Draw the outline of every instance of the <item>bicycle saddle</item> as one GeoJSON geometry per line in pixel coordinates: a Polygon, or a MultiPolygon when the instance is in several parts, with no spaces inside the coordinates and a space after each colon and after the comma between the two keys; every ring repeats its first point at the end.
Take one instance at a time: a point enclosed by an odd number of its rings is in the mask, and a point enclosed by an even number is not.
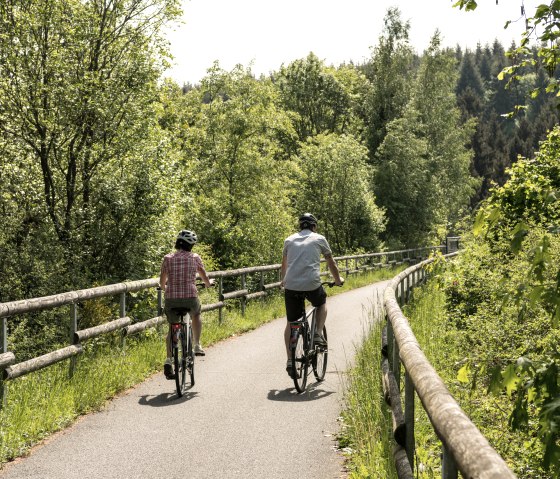
{"type": "Polygon", "coordinates": [[[186,307],[180,307],[178,308],[171,308],[171,312],[172,311],[181,316],[185,316],[187,312],[188,313],[189,313],[191,309],[186,307]]]}

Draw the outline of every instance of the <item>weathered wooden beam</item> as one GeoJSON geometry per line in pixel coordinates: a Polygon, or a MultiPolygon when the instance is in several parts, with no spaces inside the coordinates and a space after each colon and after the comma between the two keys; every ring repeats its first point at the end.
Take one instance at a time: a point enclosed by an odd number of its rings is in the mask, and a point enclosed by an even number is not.
{"type": "Polygon", "coordinates": [[[399,389],[396,382],[395,377],[389,368],[389,364],[387,359],[383,358],[382,363],[382,367],[384,396],[387,403],[390,405],[392,413],[392,418],[393,436],[396,443],[404,447],[406,442],[406,428],[399,389]],[[387,388],[387,392],[385,392],[385,388],[387,388]]]}
{"type": "Polygon", "coordinates": [[[80,343],[88,339],[100,336],[100,335],[115,331],[116,330],[121,329],[131,324],[132,320],[130,317],[124,317],[116,320],[93,327],[78,331],[74,333],[74,344],[80,343]]]}
{"type": "Polygon", "coordinates": [[[281,282],[276,282],[274,283],[264,284],[263,286],[263,290],[266,291],[273,289],[280,288],[281,286],[281,282]]]}
{"type": "Polygon", "coordinates": [[[150,328],[155,327],[166,322],[167,321],[165,316],[158,316],[153,318],[126,326],[123,330],[123,335],[127,336],[133,334],[143,331],[150,328]]]}
{"type": "Polygon", "coordinates": [[[202,306],[201,311],[204,312],[219,309],[224,307],[225,305],[226,304],[222,301],[219,301],[221,302],[203,305],[202,306]]]}
{"type": "Polygon", "coordinates": [[[414,479],[414,475],[406,453],[406,450],[401,446],[397,444],[393,448],[393,456],[395,463],[397,475],[399,479],[414,479]]]}
{"type": "Polygon", "coordinates": [[[241,289],[243,290],[239,290],[227,293],[223,293],[219,299],[222,301],[233,299],[246,296],[248,294],[248,290],[246,289],[241,289]]]}
{"type": "Polygon", "coordinates": [[[156,287],[160,283],[158,278],[149,279],[115,284],[86,289],[31,299],[14,301],[5,303],[0,303],[0,317],[3,317],[40,310],[47,309],[72,303],[107,296],[117,295],[124,292],[136,291],[149,288],[156,287]]]}
{"type": "Polygon", "coordinates": [[[382,330],[381,337],[381,348],[382,356],[386,358],[388,358],[388,342],[387,329],[387,325],[385,325],[382,330]]]}
{"type": "Polygon", "coordinates": [[[0,369],[4,369],[15,362],[15,356],[13,352],[5,352],[7,353],[0,354],[0,369]]]}
{"type": "Polygon", "coordinates": [[[262,291],[257,292],[251,293],[246,295],[246,299],[248,300],[253,299],[264,297],[267,295],[266,292],[262,291]]]}
{"type": "Polygon", "coordinates": [[[53,364],[77,355],[82,353],[82,346],[79,344],[75,344],[46,354],[39,357],[10,366],[3,371],[3,380],[10,380],[40,369],[44,368],[53,364]]]}

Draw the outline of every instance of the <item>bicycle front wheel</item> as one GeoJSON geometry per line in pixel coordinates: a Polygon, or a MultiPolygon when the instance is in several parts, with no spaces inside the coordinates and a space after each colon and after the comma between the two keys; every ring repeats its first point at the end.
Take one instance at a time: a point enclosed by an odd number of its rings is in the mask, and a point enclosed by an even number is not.
{"type": "Polygon", "coordinates": [[[296,389],[298,393],[302,393],[305,389],[307,381],[308,367],[307,352],[306,354],[307,348],[306,333],[302,328],[298,333],[296,341],[291,350],[292,370],[292,377],[296,389]]]}
{"type": "Polygon", "coordinates": [[[183,331],[181,331],[176,345],[174,347],[174,363],[176,388],[178,396],[182,398],[186,376],[186,361],[185,340],[183,331]]]}
{"type": "MultiPolygon", "coordinates": [[[[315,350],[312,362],[313,370],[315,377],[318,381],[323,381],[325,376],[327,366],[328,354],[328,350],[327,346],[315,345],[315,350]]],[[[327,332],[325,326],[322,333],[326,341],[327,339],[327,332]]]]}

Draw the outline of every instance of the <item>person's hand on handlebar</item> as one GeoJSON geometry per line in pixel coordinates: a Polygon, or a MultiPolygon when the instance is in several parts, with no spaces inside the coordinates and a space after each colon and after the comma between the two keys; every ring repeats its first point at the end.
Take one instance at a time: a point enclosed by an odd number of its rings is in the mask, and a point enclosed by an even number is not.
{"type": "Polygon", "coordinates": [[[335,279],[334,284],[336,286],[341,286],[339,287],[343,286],[344,282],[345,282],[344,278],[340,277],[338,283],[335,279]]]}

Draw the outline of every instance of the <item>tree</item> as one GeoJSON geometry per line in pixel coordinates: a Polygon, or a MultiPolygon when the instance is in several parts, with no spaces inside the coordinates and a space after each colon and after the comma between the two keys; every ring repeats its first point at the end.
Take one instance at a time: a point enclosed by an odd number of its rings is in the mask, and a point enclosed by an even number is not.
{"type": "Polygon", "coordinates": [[[317,215],[321,225],[321,231],[328,239],[335,252],[341,253],[366,249],[370,250],[379,246],[379,234],[383,231],[384,221],[383,213],[375,204],[375,199],[369,190],[370,168],[367,164],[367,149],[350,135],[322,134],[311,138],[302,146],[299,155],[300,166],[303,174],[302,189],[298,191],[295,200],[298,211],[310,211],[317,215]]]}
{"type": "Polygon", "coordinates": [[[184,113],[183,131],[177,132],[184,140],[183,152],[186,169],[183,190],[184,222],[197,231],[202,240],[212,246],[213,254],[218,258],[221,267],[237,267],[277,262],[282,246],[282,242],[291,230],[293,215],[289,204],[297,171],[283,147],[285,138],[293,139],[295,134],[288,114],[280,108],[277,92],[270,80],[255,80],[250,71],[238,66],[230,72],[223,71],[216,63],[202,81],[200,89],[193,89],[184,98],[189,108],[184,113]]]}
{"type": "MultiPolygon", "coordinates": [[[[6,0],[0,4],[0,95],[3,99],[0,108],[0,132],[19,148],[21,160],[33,171],[39,170],[42,186],[42,207],[56,235],[57,243],[65,252],[67,270],[76,273],[75,280],[92,268],[100,272],[114,257],[117,247],[138,238],[134,232],[135,227],[160,212],[157,205],[160,200],[154,194],[155,184],[145,170],[150,161],[159,158],[153,107],[156,82],[165,64],[165,50],[161,35],[163,25],[179,16],[178,2],[174,0],[117,0],[110,2],[99,0],[48,0],[26,1],[6,0]],[[97,265],[88,267],[81,261],[86,257],[97,265]]],[[[124,266],[120,275],[132,273],[124,266]]]]}
{"type": "Polygon", "coordinates": [[[434,239],[433,227],[435,223],[436,199],[430,180],[428,161],[428,144],[422,136],[422,127],[418,112],[409,107],[403,117],[394,120],[387,125],[387,133],[376,154],[379,167],[375,170],[374,189],[378,204],[386,211],[387,225],[384,237],[389,247],[412,247],[419,244],[427,244],[434,239]]]}
{"type": "Polygon", "coordinates": [[[374,190],[380,206],[386,208],[388,220],[387,233],[391,244],[409,246],[439,238],[455,225],[468,205],[475,183],[469,172],[472,154],[467,148],[473,129],[472,121],[462,124],[459,110],[456,105],[455,93],[457,74],[454,65],[455,60],[453,51],[441,51],[437,32],[424,56],[412,88],[411,98],[402,117],[387,124],[387,133],[376,154],[376,170],[374,182],[374,190]]]}
{"type": "Polygon", "coordinates": [[[410,27],[409,22],[403,22],[399,8],[389,8],[384,19],[384,29],[377,46],[373,49],[371,63],[366,66],[366,74],[372,85],[371,94],[367,100],[365,121],[367,130],[367,144],[372,158],[385,136],[387,126],[392,120],[401,116],[410,96],[410,87],[413,74],[413,51],[408,39],[410,27]]]}
{"type": "Polygon", "coordinates": [[[367,86],[367,80],[353,68],[342,67],[338,70],[325,67],[324,62],[311,52],[306,58],[294,61],[287,66],[282,66],[279,71],[273,75],[274,82],[279,90],[282,104],[285,109],[294,113],[294,125],[300,141],[305,141],[308,137],[323,133],[343,133],[348,131],[357,120],[353,114],[353,110],[360,95],[367,86]]]}

